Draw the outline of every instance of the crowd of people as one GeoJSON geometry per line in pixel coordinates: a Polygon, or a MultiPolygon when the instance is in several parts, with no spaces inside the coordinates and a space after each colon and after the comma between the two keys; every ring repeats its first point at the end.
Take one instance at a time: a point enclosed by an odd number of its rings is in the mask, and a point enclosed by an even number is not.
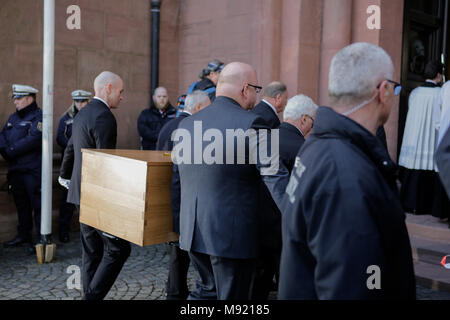
{"type": "MultiPolygon", "coordinates": [[[[174,151],[183,141],[175,139],[180,129],[194,136],[199,129],[214,134],[200,143],[213,149],[214,161],[174,161],[171,189],[174,232],[179,233],[179,242],[170,242],[170,259],[166,293],[169,300],[267,300],[271,291],[278,290],[278,299],[415,299],[415,281],[411,248],[405,222],[405,211],[415,213],[433,213],[441,219],[448,218],[450,186],[450,129],[449,86],[439,87],[443,73],[442,66],[432,61],[426,69],[426,83],[411,93],[408,116],[400,156],[402,190],[397,187],[398,167],[389,156],[383,125],[387,122],[396,97],[402,89],[400,84],[392,80],[394,68],[391,58],[381,47],[366,43],[355,43],[340,50],[332,59],[329,75],[329,106],[318,107],[312,99],[302,94],[289,96],[287,86],[278,80],[260,87],[256,71],[251,65],[239,62],[226,64],[218,60],[211,61],[185,93],[179,97],[177,108],[170,104],[167,89],[162,86],[154,90],[151,106],[142,111],[137,124],[142,150],[174,151]],[[191,263],[198,276],[195,290],[189,292],[186,276],[191,263]],[[234,132],[229,141],[219,143],[218,137],[228,136],[234,132]],[[263,99],[257,104],[257,95],[261,90],[263,99]]],[[[57,142],[64,151],[59,182],[64,186],[60,210],[60,241],[69,242],[69,223],[74,210],[80,205],[81,148],[115,149],[117,137],[117,123],[111,110],[119,106],[123,93],[123,80],[116,74],[104,71],[94,81],[95,97],[89,92],[78,90],[72,93],[74,103],[60,120],[57,142]]],[[[0,153],[9,163],[8,181],[11,185],[19,217],[18,236],[5,245],[12,246],[30,242],[33,210],[38,234],[40,206],[39,194],[42,114],[35,101],[36,89],[15,84],[13,96],[17,109],[0,133],[0,153]]],[[[104,299],[131,252],[129,242],[81,223],[83,300],[104,299]]],[[[197,144],[193,143],[183,150],[194,155],[199,152],[197,144]]]]}

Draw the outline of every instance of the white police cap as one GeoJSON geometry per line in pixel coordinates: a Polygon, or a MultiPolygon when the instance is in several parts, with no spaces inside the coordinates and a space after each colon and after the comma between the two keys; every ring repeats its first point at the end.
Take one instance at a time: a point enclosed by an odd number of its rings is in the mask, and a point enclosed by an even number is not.
{"type": "Polygon", "coordinates": [[[77,90],[73,92],[72,93],[73,100],[89,100],[93,93],[82,90],[77,90]]]}
{"type": "Polygon", "coordinates": [[[37,94],[39,91],[36,89],[30,86],[17,84],[13,84],[12,86],[13,94],[13,98],[16,99],[31,95],[32,94],[37,94]]]}

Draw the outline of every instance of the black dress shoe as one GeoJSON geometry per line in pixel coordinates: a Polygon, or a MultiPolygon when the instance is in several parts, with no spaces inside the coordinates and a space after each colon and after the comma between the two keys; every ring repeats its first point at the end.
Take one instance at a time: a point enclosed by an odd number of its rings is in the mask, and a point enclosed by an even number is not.
{"type": "Polygon", "coordinates": [[[37,253],[36,252],[35,246],[31,245],[27,247],[27,253],[30,255],[37,253]]]}
{"type": "Polygon", "coordinates": [[[30,243],[30,241],[19,236],[16,236],[14,239],[5,243],[4,242],[4,247],[7,248],[12,247],[16,247],[21,245],[25,243],[30,243]]]}
{"type": "Polygon", "coordinates": [[[68,243],[70,240],[69,234],[60,234],[59,238],[60,242],[64,243],[68,243]]]}

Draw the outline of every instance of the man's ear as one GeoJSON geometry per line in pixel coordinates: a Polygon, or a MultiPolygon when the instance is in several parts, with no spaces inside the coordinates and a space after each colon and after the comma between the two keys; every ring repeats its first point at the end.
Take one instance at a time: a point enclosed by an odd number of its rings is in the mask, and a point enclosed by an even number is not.
{"type": "Polygon", "coordinates": [[[202,104],[201,102],[198,102],[195,107],[194,109],[195,113],[201,110],[202,104]]]}
{"type": "Polygon", "coordinates": [[[110,83],[106,85],[106,94],[109,96],[111,94],[112,90],[112,84],[110,83]]]}
{"type": "Polygon", "coordinates": [[[388,82],[385,80],[380,84],[378,97],[382,103],[386,103],[386,100],[389,95],[389,93],[388,82]]]}

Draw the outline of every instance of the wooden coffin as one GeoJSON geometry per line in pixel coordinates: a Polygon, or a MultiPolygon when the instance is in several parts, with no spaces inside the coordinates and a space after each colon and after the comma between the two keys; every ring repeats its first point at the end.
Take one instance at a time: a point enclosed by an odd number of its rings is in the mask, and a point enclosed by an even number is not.
{"type": "Polygon", "coordinates": [[[80,222],[138,245],[145,246],[177,240],[177,236],[173,231],[173,223],[171,209],[171,192],[170,188],[172,172],[172,161],[169,153],[160,151],[82,149],[82,169],[80,211],[80,222]]]}

